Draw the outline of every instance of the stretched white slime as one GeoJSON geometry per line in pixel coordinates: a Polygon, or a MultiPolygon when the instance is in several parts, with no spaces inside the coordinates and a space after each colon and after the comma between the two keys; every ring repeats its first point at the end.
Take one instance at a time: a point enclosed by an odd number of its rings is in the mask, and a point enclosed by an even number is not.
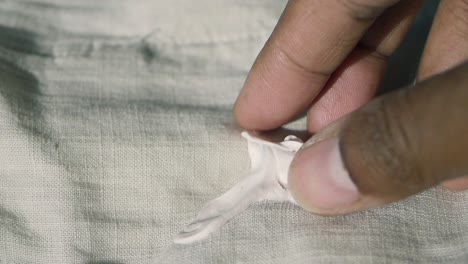
{"type": "Polygon", "coordinates": [[[301,140],[294,136],[287,136],[282,142],[274,143],[255,137],[244,131],[242,135],[248,142],[248,151],[251,162],[251,169],[249,175],[224,194],[206,204],[201,210],[195,219],[184,229],[180,232],[174,240],[175,243],[182,244],[187,244],[207,238],[213,232],[220,228],[237,215],[242,212],[255,202],[264,200],[285,201],[295,202],[288,190],[287,182],[289,166],[295,154],[303,144],[301,140]]]}

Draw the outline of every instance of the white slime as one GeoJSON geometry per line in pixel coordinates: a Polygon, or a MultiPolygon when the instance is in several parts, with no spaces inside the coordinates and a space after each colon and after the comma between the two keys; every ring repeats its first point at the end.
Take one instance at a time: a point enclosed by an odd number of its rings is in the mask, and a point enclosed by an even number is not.
{"type": "Polygon", "coordinates": [[[244,131],[242,135],[248,142],[248,151],[251,161],[251,169],[249,175],[224,194],[206,204],[201,210],[194,221],[193,221],[178,234],[173,241],[178,244],[187,244],[207,238],[213,232],[220,228],[237,215],[242,212],[255,202],[264,200],[285,201],[296,203],[289,192],[287,182],[289,166],[295,154],[303,144],[301,140],[294,136],[287,136],[282,142],[274,143],[255,137],[244,131]]]}

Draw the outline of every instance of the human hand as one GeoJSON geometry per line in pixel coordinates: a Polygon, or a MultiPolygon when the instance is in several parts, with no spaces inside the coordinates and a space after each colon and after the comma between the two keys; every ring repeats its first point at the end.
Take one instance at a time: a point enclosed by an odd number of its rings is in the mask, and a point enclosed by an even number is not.
{"type": "Polygon", "coordinates": [[[379,206],[405,198],[441,183],[452,189],[468,189],[468,171],[468,62],[461,66],[420,83],[413,88],[405,89],[377,98],[362,108],[340,119],[313,136],[297,154],[290,168],[288,183],[291,192],[298,204],[310,211],[325,215],[343,214],[379,206]]]}
{"type": "MultiPolygon", "coordinates": [[[[290,171],[289,183],[293,195],[302,207],[317,213],[329,215],[346,213],[381,205],[404,198],[442,182],[448,187],[458,189],[468,188],[468,180],[462,178],[451,180],[468,174],[468,65],[462,66],[412,88],[395,92],[379,98],[363,108],[329,126],[329,124],[370,101],[384,73],[387,57],[397,48],[423,1],[369,0],[318,1],[314,0],[297,0],[289,2],[275,30],[257,59],[234,108],[235,115],[240,124],[249,129],[265,130],[278,128],[308,109],[308,131],[317,133],[297,156],[290,171]]],[[[451,68],[464,62],[468,57],[468,3],[462,0],[446,0],[441,3],[423,55],[418,74],[419,80],[451,68]]]]}

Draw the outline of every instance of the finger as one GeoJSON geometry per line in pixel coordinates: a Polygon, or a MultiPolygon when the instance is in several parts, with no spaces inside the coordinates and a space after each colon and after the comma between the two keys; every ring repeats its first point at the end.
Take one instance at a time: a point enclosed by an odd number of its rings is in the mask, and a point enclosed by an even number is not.
{"type": "Polygon", "coordinates": [[[331,125],[339,130],[332,132],[324,130],[325,134],[336,135],[311,144],[307,143],[297,155],[290,169],[289,185],[294,198],[303,207],[313,212],[326,215],[341,214],[383,205],[412,195],[436,185],[445,180],[468,175],[468,124],[466,114],[468,110],[468,62],[462,66],[422,83],[412,88],[398,91],[379,98],[345,118],[338,121],[339,125],[331,125]]]}
{"type": "Polygon", "coordinates": [[[332,122],[344,115],[355,110],[371,100],[375,93],[384,75],[388,57],[395,51],[402,41],[418,12],[421,6],[423,1],[418,0],[416,1],[403,1],[398,3],[385,11],[376,21],[366,33],[358,45],[353,51],[332,75],[326,84],[320,95],[314,100],[308,112],[308,131],[315,133],[332,122]]]}
{"type": "MultiPolygon", "coordinates": [[[[425,79],[432,75],[442,72],[459,64],[468,58],[468,2],[461,0],[443,0],[439,5],[438,10],[433,23],[421,61],[418,73],[418,79],[425,79]]],[[[444,182],[443,186],[452,190],[461,190],[468,189],[468,179],[457,179],[444,182]]]]}
{"type": "Polygon", "coordinates": [[[364,0],[323,1],[317,0],[297,0],[289,1],[277,26],[258,57],[235,104],[234,113],[239,124],[248,129],[266,130],[276,128],[284,124],[306,110],[331,75],[347,56],[379,14],[390,5],[394,4],[399,0],[382,0],[378,1],[364,0]]]}
{"type": "Polygon", "coordinates": [[[448,189],[455,191],[459,191],[466,190],[468,189],[468,177],[461,177],[463,178],[459,178],[450,180],[443,182],[442,186],[443,186],[448,189]]]}
{"type": "Polygon", "coordinates": [[[468,58],[468,1],[464,0],[444,0],[440,2],[422,57],[418,73],[418,79],[425,79],[430,76],[444,71],[462,63],[468,58]]]}

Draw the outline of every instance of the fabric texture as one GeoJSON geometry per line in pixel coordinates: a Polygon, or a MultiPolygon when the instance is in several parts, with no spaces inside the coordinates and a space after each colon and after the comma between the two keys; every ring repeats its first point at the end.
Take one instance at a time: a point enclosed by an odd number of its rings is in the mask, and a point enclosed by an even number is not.
{"type": "MultiPolygon", "coordinates": [[[[116,1],[7,0],[0,4],[0,263],[342,263],[468,263],[468,192],[451,192],[437,188],[383,208],[332,218],[313,215],[290,203],[270,202],[257,203],[204,241],[188,245],[176,245],[172,243],[174,237],[197,213],[205,203],[223,193],[247,174],[249,167],[247,144],[241,137],[231,113],[232,105],[256,55],[268,37],[285,5],[285,1],[255,0],[226,0],[116,1]]],[[[292,127],[303,127],[304,121],[300,120],[292,127]]]]}

